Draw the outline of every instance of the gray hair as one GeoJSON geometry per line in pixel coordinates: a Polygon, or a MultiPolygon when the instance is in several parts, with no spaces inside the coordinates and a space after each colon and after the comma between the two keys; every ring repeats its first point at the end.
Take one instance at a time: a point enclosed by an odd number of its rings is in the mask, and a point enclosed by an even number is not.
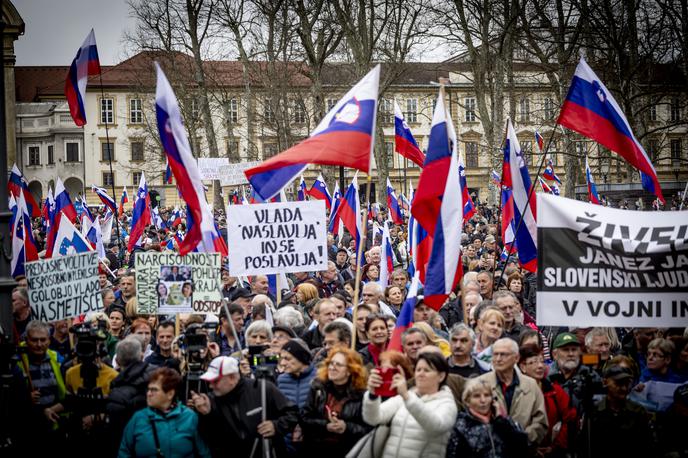
{"type": "Polygon", "coordinates": [[[452,327],[450,331],[449,336],[450,340],[455,336],[462,332],[467,332],[469,337],[474,344],[476,340],[476,336],[474,331],[468,326],[464,323],[458,323],[452,327]]]}
{"type": "Polygon", "coordinates": [[[467,406],[469,398],[476,392],[479,391],[486,391],[492,394],[492,388],[486,379],[479,378],[475,378],[469,379],[466,383],[464,390],[462,394],[462,400],[465,406],[466,404],[467,406]]]}
{"type": "Polygon", "coordinates": [[[273,318],[276,325],[286,326],[292,329],[298,328],[304,326],[304,320],[302,314],[297,311],[294,307],[288,306],[283,306],[274,313],[273,318]]]}
{"type": "Polygon", "coordinates": [[[429,342],[427,335],[420,328],[414,327],[410,327],[402,333],[401,340],[404,345],[406,341],[406,337],[412,334],[416,333],[422,335],[427,345],[429,342]]]}
{"type": "Polygon", "coordinates": [[[520,303],[518,299],[514,293],[510,291],[506,290],[502,290],[494,292],[492,300],[496,304],[497,300],[500,299],[507,297],[511,298],[514,303],[518,305],[520,308],[520,303]]]}
{"type": "Polygon", "coordinates": [[[138,336],[131,335],[119,342],[116,347],[116,359],[119,366],[123,368],[127,367],[142,360],[143,350],[141,340],[138,336]]]}
{"type": "Polygon", "coordinates": [[[366,283],[363,287],[364,291],[366,289],[369,291],[376,293],[378,296],[382,296],[383,292],[382,286],[379,283],[375,282],[368,282],[370,283],[366,283]]]}
{"type": "Polygon", "coordinates": [[[50,326],[45,322],[37,320],[30,320],[25,329],[25,332],[27,336],[31,333],[38,331],[41,332],[45,332],[50,337],[50,326]]]}
{"type": "Polygon", "coordinates": [[[255,333],[262,331],[266,333],[268,340],[271,340],[273,336],[272,329],[266,320],[260,320],[252,322],[246,330],[245,334],[247,337],[255,333]]]}
{"type": "MultiPolygon", "coordinates": [[[[602,327],[595,327],[585,335],[585,345],[588,349],[592,344],[594,337],[605,337],[610,340],[608,333],[606,329],[602,327]]],[[[611,345],[611,340],[610,343],[611,345]]]]}
{"type": "Polygon", "coordinates": [[[508,337],[504,337],[499,339],[493,343],[493,350],[495,345],[500,344],[506,344],[510,349],[512,353],[518,355],[519,353],[519,348],[518,343],[514,340],[508,337]]]}
{"type": "Polygon", "coordinates": [[[669,357],[673,360],[673,354],[675,350],[675,344],[671,340],[663,338],[654,338],[648,345],[648,350],[655,349],[661,351],[664,355],[669,357]]]}
{"type": "Polygon", "coordinates": [[[264,305],[269,306],[273,311],[274,309],[274,304],[272,300],[271,300],[269,296],[262,294],[258,294],[251,300],[251,305],[264,305]]]}
{"type": "Polygon", "coordinates": [[[29,297],[27,288],[21,287],[15,287],[12,291],[12,293],[16,292],[20,294],[27,304],[29,303],[29,297]]]}

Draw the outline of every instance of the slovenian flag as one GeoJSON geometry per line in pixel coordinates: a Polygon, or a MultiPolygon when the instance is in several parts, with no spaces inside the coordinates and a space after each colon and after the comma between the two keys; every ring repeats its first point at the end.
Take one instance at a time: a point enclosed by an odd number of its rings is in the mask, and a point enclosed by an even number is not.
{"type": "Polygon", "coordinates": [[[120,216],[123,214],[124,210],[124,204],[129,202],[128,197],[127,191],[125,186],[122,193],[120,203],[118,214],[120,216]]]}
{"type": "Polygon", "coordinates": [[[38,253],[37,246],[32,234],[31,220],[24,197],[24,193],[20,193],[19,198],[13,211],[15,215],[12,227],[12,245],[11,276],[14,278],[21,275],[25,275],[24,263],[38,260],[38,253]]]}
{"type": "Polygon", "coordinates": [[[308,192],[308,195],[313,198],[319,200],[324,200],[328,210],[331,210],[332,198],[327,188],[327,186],[322,175],[320,173],[308,192]]]}
{"type": "MultiPolygon", "coordinates": [[[[522,268],[531,272],[537,272],[537,224],[535,196],[531,194],[531,182],[526,163],[512,124],[509,118],[507,122],[507,136],[505,142],[504,154],[503,175],[502,181],[503,185],[510,189],[513,201],[513,226],[516,230],[515,240],[518,250],[519,262],[522,268]]],[[[504,243],[509,243],[505,238],[504,243]]]]}
{"type": "Polygon", "coordinates": [[[553,192],[549,185],[540,177],[538,177],[538,180],[541,186],[542,191],[551,194],[553,194],[553,192]]]}
{"type": "Polygon", "coordinates": [[[53,255],[52,254],[55,248],[56,238],[61,225],[61,220],[66,219],[72,224],[77,218],[76,210],[67,191],[62,181],[58,176],[55,188],[55,209],[53,213],[53,219],[50,223],[50,229],[46,246],[46,259],[53,255]]]}
{"type": "Polygon", "coordinates": [[[11,170],[11,171],[7,186],[8,194],[14,196],[16,202],[18,201],[20,192],[23,192],[28,211],[31,217],[36,218],[40,216],[40,208],[30,191],[28,185],[28,183],[15,163],[11,170]]]}
{"type": "Polygon", "coordinates": [[[462,272],[462,265],[460,261],[460,245],[463,217],[463,195],[459,173],[459,166],[456,135],[449,114],[444,107],[444,91],[440,89],[433,117],[426,159],[419,181],[411,211],[419,224],[425,229],[432,238],[432,249],[426,272],[424,285],[425,303],[435,310],[439,310],[460,279],[462,272]]]}
{"type": "Polygon", "coordinates": [[[269,159],[258,166],[245,171],[246,176],[263,200],[268,200],[274,196],[304,170],[308,164],[337,165],[354,168],[368,173],[370,169],[371,155],[373,147],[380,71],[378,64],[338,102],[311,133],[310,137],[289,149],[269,159]]]}
{"type": "Polygon", "coordinates": [[[554,170],[554,168],[553,163],[551,159],[548,159],[546,168],[545,169],[543,173],[543,177],[548,180],[553,181],[555,181],[561,185],[562,182],[556,174],[554,170]]]}
{"type": "Polygon", "coordinates": [[[96,75],[101,73],[95,37],[93,28],[78,51],[70,67],[65,83],[65,95],[67,99],[72,118],[77,126],[82,126],[86,124],[86,113],[85,106],[87,81],[89,76],[96,75]]]}
{"type": "Polygon", "coordinates": [[[537,143],[538,148],[541,153],[544,153],[544,139],[541,134],[537,131],[536,130],[534,134],[536,145],[537,143]]]}
{"type": "Polygon", "coordinates": [[[601,203],[592,174],[591,170],[588,163],[587,154],[585,160],[585,169],[586,179],[588,191],[588,198],[590,203],[596,204],[600,205],[601,203]]]}
{"type": "Polygon", "coordinates": [[[308,194],[308,192],[306,184],[304,179],[302,175],[300,178],[299,185],[297,193],[297,200],[300,201],[305,201],[308,194]]]}
{"type": "Polygon", "coordinates": [[[146,227],[151,224],[150,201],[150,197],[148,193],[147,186],[144,173],[142,172],[135,202],[132,214],[130,237],[127,249],[130,253],[135,246],[139,245],[139,241],[143,236],[146,227]]]}
{"type": "Polygon", "coordinates": [[[425,160],[425,154],[421,151],[404,118],[401,110],[395,100],[394,103],[394,113],[395,135],[395,148],[396,152],[410,160],[422,168],[425,160]]]}
{"type": "Polygon", "coordinates": [[[475,206],[470,195],[467,185],[467,181],[463,159],[459,154],[459,175],[464,207],[463,212],[464,222],[468,222],[476,212],[475,206]]]}
{"type": "Polygon", "coordinates": [[[340,204],[337,214],[344,225],[351,235],[355,237],[356,245],[356,249],[360,247],[361,233],[359,229],[361,218],[359,194],[356,174],[353,178],[340,204]]]}
{"type": "Polygon", "coordinates": [[[604,146],[620,155],[641,173],[642,183],[644,188],[665,203],[656,173],[649,157],[640,143],[635,137],[627,120],[621,109],[610,92],[588,65],[582,57],[574,74],[573,79],[558,119],[557,123],[596,141],[604,146]]]}
{"type": "Polygon", "coordinates": [[[389,178],[387,178],[387,204],[390,217],[393,223],[397,225],[402,225],[404,221],[399,202],[394,189],[391,184],[389,178]]]}
{"type": "Polygon", "coordinates": [[[96,185],[92,185],[92,191],[98,196],[102,203],[114,213],[117,211],[116,203],[113,198],[109,196],[104,188],[97,187],[96,185]]]}
{"type": "Polygon", "coordinates": [[[334,189],[332,209],[331,208],[328,224],[328,232],[330,232],[334,235],[340,235],[340,225],[342,225],[341,220],[339,216],[339,208],[341,204],[341,195],[338,183],[336,184],[334,189]]]}
{"type": "Polygon", "coordinates": [[[382,286],[383,290],[388,286],[394,268],[393,268],[395,259],[392,247],[391,238],[387,222],[383,222],[382,227],[382,232],[381,255],[379,269],[379,284],[382,286]]]}
{"type": "Polygon", "coordinates": [[[90,244],[79,232],[68,218],[60,218],[54,246],[50,253],[50,257],[64,256],[91,251],[94,251],[90,244]]]}

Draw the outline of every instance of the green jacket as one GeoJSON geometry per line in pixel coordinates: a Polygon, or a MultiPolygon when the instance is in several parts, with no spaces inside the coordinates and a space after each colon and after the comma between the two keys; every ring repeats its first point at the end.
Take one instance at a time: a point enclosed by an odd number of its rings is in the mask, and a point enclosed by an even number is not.
{"type": "MultiPolygon", "coordinates": [[[[60,364],[58,360],[58,353],[49,349],[47,351],[47,355],[57,383],[58,389],[58,401],[64,400],[66,393],[66,389],[60,368],[60,364]]],[[[28,354],[22,351],[21,356],[22,361],[17,363],[20,369],[28,381],[28,374],[25,373],[29,366],[28,354]]],[[[22,342],[19,347],[26,347],[26,343],[22,342]]]]}

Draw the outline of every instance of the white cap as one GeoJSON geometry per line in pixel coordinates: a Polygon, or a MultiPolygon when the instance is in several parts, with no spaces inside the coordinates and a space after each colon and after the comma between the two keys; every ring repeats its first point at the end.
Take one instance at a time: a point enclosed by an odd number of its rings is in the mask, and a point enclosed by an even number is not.
{"type": "Polygon", "coordinates": [[[208,382],[215,381],[226,375],[239,373],[239,368],[237,360],[234,358],[226,356],[219,356],[212,360],[207,370],[200,378],[208,382]]]}

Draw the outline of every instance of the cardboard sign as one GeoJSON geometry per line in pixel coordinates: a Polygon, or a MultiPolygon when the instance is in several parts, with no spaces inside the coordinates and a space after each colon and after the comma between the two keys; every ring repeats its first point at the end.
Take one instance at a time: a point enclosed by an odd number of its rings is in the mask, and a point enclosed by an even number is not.
{"type": "Polygon", "coordinates": [[[198,164],[199,170],[202,180],[206,181],[215,180],[221,180],[223,168],[228,165],[228,158],[198,158],[198,164]]]}
{"type": "Polygon", "coordinates": [[[31,308],[31,315],[33,319],[49,322],[76,317],[85,313],[100,311],[103,307],[101,290],[98,281],[98,252],[93,252],[83,253],[26,263],[25,267],[28,284],[29,301],[31,308]]]}
{"type": "Polygon", "coordinates": [[[285,273],[307,271],[319,271],[327,269],[326,231],[327,223],[324,201],[289,202],[245,205],[231,205],[227,212],[228,229],[229,269],[232,276],[285,273]]]}
{"type": "Polygon", "coordinates": [[[249,184],[244,172],[246,170],[252,168],[261,163],[260,161],[250,161],[252,162],[232,163],[223,166],[221,172],[221,186],[232,186],[249,184]]]}
{"type": "Polygon", "coordinates": [[[614,209],[540,193],[537,195],[538,239],[537,325],[594,327],[683,327],[688,325],[688,212],[644,212],[614,209]]]}
{"type": "Polygon", "coordinates": [[[190,253],[182,257],[178,253],[166,252],[138,252],[136,256],[136,284],[138,304],[138,314],[161,314],[192,313],[196,314],[219,313],[221,305],[220,278],[221,255],[216,253],[190,253]]]}

